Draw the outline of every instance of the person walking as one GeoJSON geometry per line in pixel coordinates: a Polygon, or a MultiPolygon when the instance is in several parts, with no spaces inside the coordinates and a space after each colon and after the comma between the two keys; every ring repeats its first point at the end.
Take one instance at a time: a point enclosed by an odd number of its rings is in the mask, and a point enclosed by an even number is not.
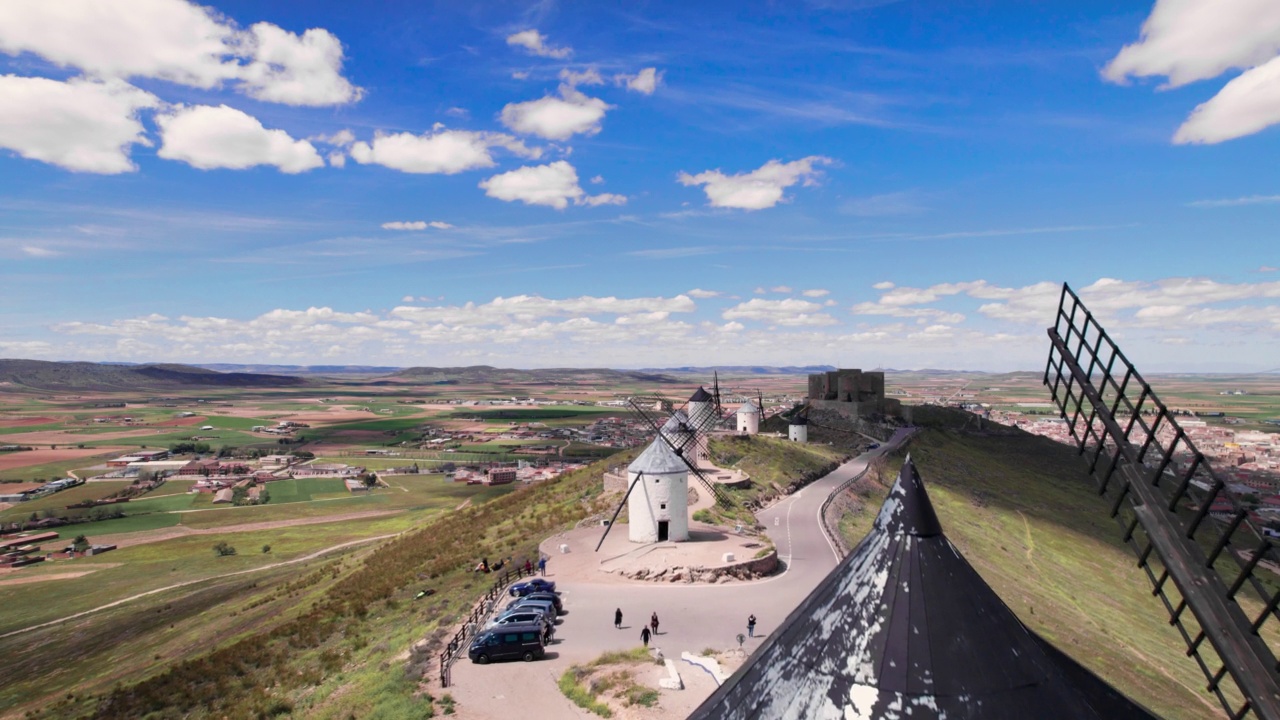
{"type": "Polygon", "coordinates": [[[749,637],[754,637],[754,632],[757,621],[755,615],[751,614],[748,619],[747,624],[749,637]]]}
{"type": "Polygon", "coordinates": [[[651,617],[650,622],[650,626],[653,634],[655,637],[658,633],[659,624],[659,620],[656,612],[654,612],[651,617]]]}
{"type": "Polygon", "coordinates": [[[545,556],[541,556],[538,562],[538,567],[540,575],[546,576],[546,571],[545,573],[547,562],[545,556]]]}
{"type": "Polygon", "coordinates": [[[642,628],[641,635],[641,639],[645,648],[649,647],[648,646],[651,635],[649,627],[646,626],[642,628]]]}
{"type": "Polygon", "coordinates": [[[533,566],[531,561],[527,557],[524,566],[524,573],[527,575],[531,575],[533,570],[533,566]]]}
{"type": "Polygon", "coordinates": [[[623,616],[622,612],[620,608],[615,610],[614,622],[615,620],[615,628],[621,629],[621,627],[623,616]]]}

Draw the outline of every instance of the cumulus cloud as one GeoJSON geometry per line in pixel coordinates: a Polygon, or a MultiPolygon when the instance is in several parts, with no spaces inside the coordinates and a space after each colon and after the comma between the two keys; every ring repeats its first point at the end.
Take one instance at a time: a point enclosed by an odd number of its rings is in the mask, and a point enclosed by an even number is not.
{"type": "Polygon", "coordinates": [[[546,41],[547,37],[535,29],[529,29],[507,36],[506,41],[509,46],[522,48],[527,52],[535,56],[559,59],[565,59],[572,55],[573,50],[569,47],[559,47],[548,45],[546,41]]]}
{"type": "Polygon", "coordinates": [[[694,298],[703,299],[722,296],[721,292],[717,291],[700,289],[701,288],[696,288],[687,292],[686,294],[694,298]]]}
{"type": "Polygon", "coordinates": [[[781,326],[812,326],[831,325],[837,322],[831,315],[821,312],[822,306],[817,303],[796,299],[769,300],[758,298],[754,298],[737,305],[722,312],[722,317],[727,320],[753,320],[781,326]]]}
{"type": "Polygon", "coordinates": [[[886,290],[894,288],[895,284],[891,282],[887,281],[883,281],[872,285],[873,288],[879,290],[886,290]]]}
{"type": "Polygon", "coordinates": [[[651,67],[643,69],[634,75],[618,74],[614,76],[615,83],[626,88],[627,90],[641,93],[647,95],[652,95],[662,81],[664,73],[655,68],[651,67]]]}
{"type": "Polygon", "coordinates": [[[306,139],[321,143],[335,147],[346,147],[355,142],[355,135],[350,129],[344,129],[331,134],[320,134],[306,139]]]}
{"type": "Polygon", "coordinates": [[[488,196],[509,202],[518,201],[532,205],[543,205],[563,210],[570,204],[595,206],[607,204],[625,204],[627,197],[610,193],[588,196],[580,186],[576,169],[566,161],[561,160],[541,166],[528,166],[496,175],[480,182],[479,187],[485,190],[488,196]]]}
{"type": "Polygon", "coordinates": [[[468,170],[495,166],[491,152],[492,148],[502,148],[522,157],[537,158],[542,152],[535,148],[529,148],[512,136],[501,133],[448,130],[437,124],[432,131],[418,135],[412,133],[376,134],[372,142],[356,142],[351,147],[350,154],[355,161],[362,164],[377,164],[409,173],[430,174],[454,174],[468,170]]]}
{"type": "Polygon", "coordinates": [[[382,229],[402,231],[418,231],[425,230],[429,228],[438,229],[450,229],[455,226],[446,222],[438,221],[394,221],[381,224],[382,229]]]}
{"type": "Polygon", "coordinates": [[[1174,143],[1217,143],[1255,133],[1280,121],[1280,4],[1267,0],[1221,0],[1214,2],[1193,2],[1185,0],[1158,0],[1142,27],[1140,40],[1124,47],[1102,72],[1112,82],[1123,82],[1132,77],[1164,76],[1168,80],[1161,88],[1172,88],[1218,76],[1232,69],[1244,69],[1243,73],[1226,84],[1218,94],[1196,108],[1174,135],[1174,143]]]}
{"type": "Polygon", "coordinates": [[[1166,87],[1178,87],[1195,81],[1213,78],[1230,69],[1241,69],[1257,66],[1272,58],[1280,49],[1280,6],[1270,0],[1216,0],[1212,2],[1189,2],[1185,0],[1158,0],[1143,25],[1139,41],[1126,46],[1102,71],[1105,78],[1120,83],[1131,77],[1166,76],[1168,80],[1166,87]]]}
{"type": "Polygon", "coordinates": [[[516,132],[552,140],[566,140],[577,134],[594,135],[600,131],[602,121],[607,111],[613,107],[598,98],[590,98],[567,83],[559,86],[559,96],[546,96],[536,100],[508,104],[501,110],[500,119],[505,126],[516,132]]]}
{"type": "Polygon", "coordinates": [[[1280,122],[1280,56],[1263,65],[1249,70],[1227,83],[1213,98],[1197,106],[1175,133],[1173,141],[1179,144],[1213,144],[1250,135],[1280,122]]]}
{"type": "Polygon", "coordinates": [[[825,289],[809,289],[802,292],[802,295],[807,297],[818,298],[823,297],[830,294],[830,291],[825,289]]]}
{"type": "Polygon", "coordinates": [[[761,167],[751,172],[726,176],[721,170],[708,170],[693,176],[683,171],[676,177],[680,183],[687,186],[702,186],[711,206],[752,210],[770,208],[785,200],[783,190],[798,183],[808,186],[815,185],[820,174],[815,166],[830,164],[832,159],[821,156],[811,156],[783,164],[777,160],[771,160],[761,167]]]}
{"type": "Polygon", "coordinates": [[[0,51],[13,55],[29,51],[63,67],[78,68],[91,78],[153,78],[208,90],[230,82],[237,90],[257,99],[293,105],[337,105],[358,100],[362,92],[342,76],[343,51],[339,40],[325,29],[313,28],[298,36],[270,23],[260,22],[245,30],[213,10],[184,0],[130,0],[127,13],[117,4],[103,0],[8,0],[0,5],[0,51]]]}
{"type": "Polygon", "coordinates": [[[129,157],[130,148],[135,144],[150,145],[138,116],[140,110],[157,107],[161,102],[155,96],[118,80],[96,81],[79,78],[64,82],[47,79],[0,75],[0,145],[24,157],[59,166],[73,171],[109,174],[128,172],[137,169],[129,157]]]}
{"type": "Polygon", "coordinates": [[[243,169],[260,165],[271,165],[285,173],[294,174],[323,166],[324,162],[311,142],[293,139],[283,130],[267,129],[255,118],[239,110],[223,105],[217,107],[198,105],[177,108],[171,112],[156,117],[163,143],[157,154],[162,158],[182,161],[200,169],[243,169]]]}

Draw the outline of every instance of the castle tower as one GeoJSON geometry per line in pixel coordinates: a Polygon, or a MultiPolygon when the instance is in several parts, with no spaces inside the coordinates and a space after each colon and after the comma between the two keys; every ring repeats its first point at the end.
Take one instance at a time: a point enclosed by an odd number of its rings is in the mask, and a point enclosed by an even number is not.
{"type": "Polygon", "coordinates": [[[789,421],[788,430],[788,436],[790,441],[804,443],[808,442],[807,431],[808,420],[798,414],[789,421]]]}
{"type": "Polygon", "coordinates": [[[737,431],[742,434],[753,435],[758,434],[760,421],[760,411],[754,402],[748,401],[738,408],[736,412],[736,421],[737,431]]]}
{"type": "Polygon", "coordinates": [[[633,482],[640,476],[640,482],[636,483],[628,498],[629,538],[632,542],[647,543],[670,541],[680,542],[689,540],[688,493],[688,468],[683,460],[675,454],[665,440],[658,438],[628,467],[628,481],[633,482]]]}

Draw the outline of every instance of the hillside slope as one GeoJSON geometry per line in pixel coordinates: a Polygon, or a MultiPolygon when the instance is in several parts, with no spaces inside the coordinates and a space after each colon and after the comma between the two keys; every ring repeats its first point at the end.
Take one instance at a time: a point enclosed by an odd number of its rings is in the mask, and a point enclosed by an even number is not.
{"type": "MultiPolygon", "coordinates": [[[[1079,457],[1068,446],[1007,428],[995,430],[1009,434],[982,435],[943,429],[926,430],[911,441],[908,447],[948,537],[1024,623],[1128,695],[1165,718],[1201,719],[1221,716],[1219,707],[1204,690],[1204,681],[1194,663],[1184,655],[1180,640],[1129,551],[1122,546],[1106,500],[1098,497],[1079,457]]],[[[900,453],[881,468],[877,478],[868,478],[851,489],[851,505],[840,524],[844,536],[854,545],[865,535],[903,459],[900,453]]]]}
{"type": "Polygon", "coordinates": [[[175,364],[120,365],[83,362],[56,362],[14,359],[0,359],[0,383],[10,383],[26,388],[48,390],[133,390],[182,387],[288,387],[306,384],[305,380],[295,377],[254,373],[224,373],[197,367],[175,364]]]}

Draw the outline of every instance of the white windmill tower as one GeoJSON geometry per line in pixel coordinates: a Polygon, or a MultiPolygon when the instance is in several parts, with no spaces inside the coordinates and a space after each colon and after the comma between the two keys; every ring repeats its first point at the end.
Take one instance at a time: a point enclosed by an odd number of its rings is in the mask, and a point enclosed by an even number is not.
{"type": "Polygon", "coordinates": [[[807,443],[808,439],[807,433],[808,423],[807,417],[800,413],[796,413],[789,421],[788,426],[788,437],[790,441],[803,443],[807,443]]]}
{"type": "Polygon", "coordinates": [[[749,401],[738,408],[736,412],[736,422],[737,432],[741,434],[752,435],[758,434],[761,417],[761,410],[755,402],[749,401]]]}
{"type": "Polygon", "coordinates": [[[628,478],[632,486],[627,499],[629,518],[629,538],[632,542],[647,543],[670,541],[681,542],[689,540],[688,495],[688,482],[689,468],[684,460],[672,450],[671,445],[661,437],[656,439],[639,457],[628,466],[628,478]]]}
{"type": "Polygon", "coordinates": [[[718,422],[715,397],[700,386],[690,397],[685,409],[687,425],[693,434],[690,444],[684,452],[684,456],[696,466],[703,459],[707,458],[708,448],[708,431],[718,422]]]}

